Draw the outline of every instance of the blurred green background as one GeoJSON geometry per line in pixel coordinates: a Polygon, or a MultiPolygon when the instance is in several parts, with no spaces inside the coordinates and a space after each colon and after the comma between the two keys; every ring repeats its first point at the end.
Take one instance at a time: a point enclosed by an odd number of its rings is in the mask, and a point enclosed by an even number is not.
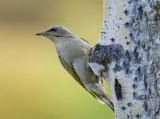
{"type": "MultiPolygon", "coordinates": [[[[52,42],[46,38],[34,36],[37,33],[45,30],[49,27],[55,25],[62,25],[66,27],[79,37],[87,40],[94,46],[97,42],[100,35],[102,24],[102,5],[102,0],[0,0],[0,119],[114,119],[114,115],[107,105],[101,105],[76,82],[72,78],[62,67],[58,59],[55,48],[52,42]]],[[[109,91],[107,85],[105,90],[109,91]]]]}

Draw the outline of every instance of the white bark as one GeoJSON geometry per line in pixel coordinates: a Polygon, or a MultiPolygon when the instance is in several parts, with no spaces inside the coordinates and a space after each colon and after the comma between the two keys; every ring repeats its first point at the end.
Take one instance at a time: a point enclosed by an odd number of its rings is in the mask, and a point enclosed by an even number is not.
{"type": "Polygon", "coordinates": [[[109,85],[112,94],[115,111],[115,119],[160,119],[160,0],[103,0],[103,26],[100,38],[93,52],[89,61],[90,66],[97,76],[103,76],[109,85]]]}

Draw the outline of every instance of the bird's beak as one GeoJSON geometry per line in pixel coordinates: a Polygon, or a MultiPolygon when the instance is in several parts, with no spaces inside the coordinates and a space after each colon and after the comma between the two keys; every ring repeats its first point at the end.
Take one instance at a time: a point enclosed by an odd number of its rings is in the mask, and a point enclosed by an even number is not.
{"type": "Polygon", "coordinates": [[[37,33],[36,35],[41,36],[45,36],[46,34],[46,32],[39,32],[41,33],[37,33]]]}

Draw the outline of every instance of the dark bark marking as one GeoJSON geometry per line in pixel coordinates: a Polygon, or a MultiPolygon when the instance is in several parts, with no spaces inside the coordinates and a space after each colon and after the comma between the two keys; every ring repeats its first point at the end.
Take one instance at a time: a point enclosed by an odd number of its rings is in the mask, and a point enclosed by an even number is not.
{"type": "Polygon", "coordinates": [[[128,108],[129,107],[133,106],[133,104],[131,103],[127,103],[128,108]]]}
{"type": "Polygon", "coordinates": [[[136,76],[134,79],[135,82],[138,82],[138,78],[136,76]]]}
{"type": "Polygon", "coordinates": [[[126,74],[131,74],[133,72],[129,69],[127,69],[125,70],[126,74]]]}
{"type": "Polygon", "coordinates": [[[103,64],[107,69],[108,66],[107,65],[114,61],[118,63],[119,63],[120,59],[123,58],[124,54],[124,50],[122,46],[118,44],[112,44],[108,46],[104,46],[97,44],[95,47],[95,49],[93,53],[90,58],[89,62],[95,62],[99,64],[103,64]],[[105,58],[105,62],[101,62],[104,61],[104,56],[105,58]]]}
{"type": "Polygon", "coordinates": [[[122,110],[126,110],[126,107],[124,106],[123,105],[122,110]]]}
{"type": "Polygon", "coordinates": [[[147,101],[144,101],[143,108],[144,106],[145,111],[147,111],[148,107],[147,101]]]}
{"type": "Polygon", "coordinates": [[[106,34],[106,32],[101,32],[101,34],[106,34]]]}
{"type": "Polygon", "coordinates": [[[129,11],[127,9],[124,11],[124,13],[127,17],[129,13],[129,11]]]}
{"type": "Polygon", "coordinates": [[[115,88],[116,96],[117,100],[122,100],[122,87],[120,83],[119,85],[118,79],[115,79],[115,88]]]}
{"type": "Polygon", "coordinates": [[[124,25],[126,29],[127,28],[131,27],[131,24],[128,22],[127,21],[124,25]]]}
{"type": "Polygon", "coordinates": [[[139,18],[142,19],[143,11],[142,6],[139,6],[138,10],[137,8],[138,12],[139,18]]]}
{"type": "Polygon", "coordinates": [[[113,38],[109,39],[113,42],[116,40],[113,38]]]}
{"type": "Polygon", "coordinates": [[[136,116],[137,119],[140,119],[141,117],[140,113],[139,115],[138,113],[136,116]]]}
{"type": "Polygon", "coordinates": [[[119,64],[116,64],[114,68],[113,67],[114,72],[118,72],[119,71],[123,69],[121,68],[123,67],[119,66],[119,64]]]}
{"type": "Polygon", "coordinates": [[[127,44],[128,45],[132,42],[129,41],[125,43],[127,44]]]}
{"type": "Polygon", "coordinates": [[[132,85],[133,89],[137,89],[138,88],[138,84],[134,84],[132,85]]]}
{"type": "Polygon", "coordinates": [[[133,98],[137,100],[144,100],[145,99],[145,95],[139,95],[135,92],[133,92],[133,98]]]}

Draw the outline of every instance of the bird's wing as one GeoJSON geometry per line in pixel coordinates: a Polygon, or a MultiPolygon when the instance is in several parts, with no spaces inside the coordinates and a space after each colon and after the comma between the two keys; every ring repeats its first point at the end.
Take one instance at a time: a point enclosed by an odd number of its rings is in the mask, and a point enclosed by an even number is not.
{"type": "Polygon", "coordinates": [[[59,59],[61,63],[66,70],[79,84],[86,90],[96,99],[98,99],[96,100],[102,104],[104,104],[104,102],[102,98],[93,91],[88,91],[85,87],[83,83],[81,81],[78,75],[74,69],[73,66],[72,66],[65,61],[64,58],[63,59],[60,55],[59,58],[59,59]]]}
{"type": "Polygon", "coordinates": [[[66,70],[78,83],[85,89],[86,89],[84,85],[81,81],[78,75],[74,69],[73,66],[72,66],[65,61],[64,58],[63,59],[60,55],[59,58],[59,59],[61,63],[66,70]]]}

